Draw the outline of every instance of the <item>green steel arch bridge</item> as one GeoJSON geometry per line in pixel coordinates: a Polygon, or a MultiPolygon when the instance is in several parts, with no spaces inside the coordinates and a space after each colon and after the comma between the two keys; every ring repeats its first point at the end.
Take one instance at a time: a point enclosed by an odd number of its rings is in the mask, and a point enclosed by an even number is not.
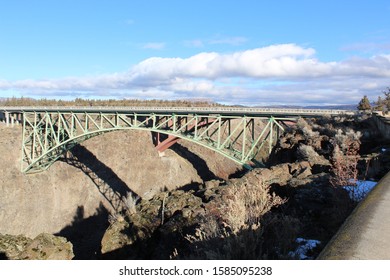
{"type": "Polygon", "coordinates": [[[300,117],[321,117],[327,115],[351,115],[357,112],[344,110],[323,110],[229,107],[188,107],[182,108],[174,107],[170,108],[162,107],[0,107],[0,118],[8,125],[16,123],[23,123],[22,150],[22,173],[32,173],[44,171],[68,151],[82,142],[93,137],[116,130],[145,130],[152,133],[154,143],[158,152],[162,153],[180,139],[184,139],[205,147],[214,151],[239,164],[249,168],[257,163],[255,158],[263,148],[270,153],[274,144],[279,136],[291,122],[295,122],[300,117]]]}

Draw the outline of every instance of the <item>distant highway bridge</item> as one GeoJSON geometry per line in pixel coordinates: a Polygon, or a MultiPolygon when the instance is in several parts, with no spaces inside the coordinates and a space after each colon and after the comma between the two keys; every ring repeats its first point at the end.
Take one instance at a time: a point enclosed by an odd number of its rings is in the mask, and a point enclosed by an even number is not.
{"type": "Polygon", "coordinates": [[[133,129],[151,131],[156,149],[162,153],[180,139],[184,139],[213,150],[234,161],[248,168],[256,162],[255,158],[264,147],[270,153],[275,141],[291,121],[295,122],[299,117],[318,117],[340,115],[354,115],[357,111],[345,110],[299,109],[268,108],[226,107],[0,107],[0,117],[8,126],[17,123],[23,123],[22,153],[22,172],[31,173],[44,171],[69,150],[80,143],[88,139],[112,131],[133,129]]]}

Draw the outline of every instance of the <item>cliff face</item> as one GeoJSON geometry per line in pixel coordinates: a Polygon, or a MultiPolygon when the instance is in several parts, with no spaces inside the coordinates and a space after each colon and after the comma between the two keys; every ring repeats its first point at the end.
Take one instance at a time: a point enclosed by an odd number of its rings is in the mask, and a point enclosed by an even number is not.
{"type": "MultiPolygon", "coordinates": [[[[102,207],[111,212],[115,206],[117,201],[123,198],[128,192],[132,192],[144,198],[149,198],[161,190],[171,190],[195,183],[202,183],[202,170],[193,168],[200,162],[207,168],[206,162],[189,149],[195,149],[191,145],[186,147],[177,144],[175,149],[166,151],[164,157],[159,157],[154,147],[149,133],[138,131],[119,131],[106,134],[90,139],[82,144],[67,161],[57,161],[46,172],[30,175],[26,175],[20,172],[21,142],[21,127],[6,127],[0,122],[0,158],[2,165],[0,169],[0,234],[23,234],[29,237],[34,237],[42,232],[56,233],[80,220],[95,216],[102,207]],[[190,162],[177,154],[184,154],[191,158],[190,162]]],[[[222,175],[219,166],[226,165],[226,160],[212,152],[206,151],[201,151],[211,164],[209,177],[227,176],[226,170],[222,175]]],[[[238,167],[232,163],[228,167],[233,173],[238,167]]]]}
{"type": "MultiPolygon", "coordinates": [[[[240,174],[240,167],[216,153],[197,145],[180,140],[160,157],[156,151],[149,133],[140,131],[118,131],[92,138],[76,147],[47,171],[32,175],[21,174],[20,166],[21,127],[9,128],[0,123],[0,157],[2,164],[0,171],[0,233],[4,241],[0,253],[7,252],[6,257],[26,258],[13,251],[13,235],[26,235],[17,239],[27,246],[33,238],[42,232],[52,233],[64,237],[73,244],[75,258],[84,259],[107,258],[243,258],[291,258],[288,253],[294,249],[296,237],[303,236],[318,240],[325,244],[352,209],[353,205],[344,189],[332,187],[330,181],[333,155],[336,143],[342,147],[350,137],[356,140],[361,136],[364,154],[379,152],[384,157],[388,158],[387,146],[372,146],[374,141],[369,123],[338,119],[334,120],[300,120],[293,129],[288,129],[275,146],[267,163],[269,167],[255,169],[239,178],[230,178],[233,173],[240,174]],[[244,217],[253,212],[253,199],[244,202],[245,210],[238,199],[248,191],[256,191],[264,205],[276,205],[275,209],[260,212],[241,224],[239,231],[226,223],[231,218],[244,217]],[[240,215],[229,215],[241,209],[240,215]],[[226,234],[221,240],[217,237],[222,233],[226,234]],[[241,255],[226,255],[238,251],[241,255]],[[253,237],[257,244],[253,246],[253,237]],[[356,133],[349,128],[357,129],[356,133]]],[[[45,254],[54,250],[44,237],[44,243],[50,245],[45,254]]],[[[33,251],[38,246],[33,242],[33,251]]],[[[361,170],[367,170],[363,163],[361,170]]]]}

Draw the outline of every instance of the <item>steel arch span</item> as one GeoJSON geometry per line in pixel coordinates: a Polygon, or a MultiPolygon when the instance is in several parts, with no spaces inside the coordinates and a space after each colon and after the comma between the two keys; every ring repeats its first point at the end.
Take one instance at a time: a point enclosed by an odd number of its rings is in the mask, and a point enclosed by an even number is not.
{"type": "Polygon", "coordinates": [[[132,129],[149,131],[153,133],[157,151],[162,152],[173,144],[179,139],[184,139],[203,146],[217,152],[239,164],[249,167],[255,157],[263,147],[269,152],[271,151],[274,141],[280,132],[284,130],[283,122],[295,118],[271,117],[259,116],[261,117],[215,114],[177,113],[161,113],[111,112],[35,111],[24,111],[23,117],[22,164],[22,173],[33,173],[45,170],[69,150],[80,143],[88,139],[107,132],[132,129]],[[168,135],[165,140],[161,141],[160,134],[168,135]]]}

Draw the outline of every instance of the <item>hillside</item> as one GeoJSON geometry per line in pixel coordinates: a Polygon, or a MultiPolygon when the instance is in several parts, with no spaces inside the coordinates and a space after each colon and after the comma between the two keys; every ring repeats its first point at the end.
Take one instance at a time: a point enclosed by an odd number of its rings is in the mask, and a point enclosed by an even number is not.
{"type": "MultiPolygon", "coordinates": [[[[300,121],[280,139],[267,163],[269,168],[259,168],[245,174],[240,167],[219,155],[202,147],[181,140],[161,157],[156,152],[148,132],[126,131],[108,133],[88,140],[44,172],[32,175],[25,175],[20,172],[21,127],[10,128],[0,123],[0,153],[3,164],[0,174],[0,234],[24,235],[31,239],[44,232],[62,236],[72,243],[75,259],[116,258],[191,258],[221,258],[224,251],[225,257],[240,258],[296,258],[288,253],[297,249],[296,238],[316,240],[322,244],[309,254],[314,257],[331,237],[353,208],[354,202],[350,200],[346,191],[331,186],[331,171],[334,142],[361,136],[361,153],[366,158],[372,158],[369,173],[371,177],[380,176],[388,167],[377,136],[369,119],[358,120],[338,118],[331,119],[300,121]],[[244,250],[238,255],[231,255],[226,251],[229,246],[244,246],[244,250]],[[240,208],[248,195],[258,197],[263,204],[251,201],[246,207],[240,208]],[[253,238],[258,242],[250,256],[246,255],[248,243],[253,238]],[[222,232],[227,235],[222,238],[216,238],[222,232]],[[252,213],[249,219],[245,218],[248,211],[252,213]],[[359,132],[350,132],[351,127],[359,132]]],[[[360,173],[364,174],[366,164],[362,160],[359,164],[360,173]]],[[[5,240],[15,240],[6,235],[5,240]]]]}
{"type": "MultiPolygon", "coordinates": [[[[186,160],[175,152],[171,150],[166,151],[165,156],[160,158],[153,145],[149,133],[137,131],[114,132],[91,139],[83,143],[77,154],[81,161],[71,162],[58,161],[45,172],[29,175],[21,174],[20,167],[21,127],[7,127],[0,122],[0,154],[3,165],[0,171],[0,233],[18,234],[22,233],[30,237],[34,237],[41,232],[57,232],[69,225],[82,209],[82,217],[87,218],[96,214],[101,204],[108,212],[113,210],[109,200],[110,194],[104,195],[104,191],[115,185],[119,194],[123,196],[128,192],[133,192],[142,197],[152,197],[157,191],[175,189],[195,183],[201,183],[202,180],[194,166],[206,168],[207,166],[204,160],[198,164],[199,158],[196,154],[191,152],[191,145],[184,146],[178,145],[174,148],[183,155],[192,156],[191,161],[186,160]],[[84,173],[86,168],[94,174],[89,176],[84,173]],[[100,180],[92,179],[96,173],[100,180]],[[30,213],[34,213],[33,219],[30,213]]],[[[202,157],[206,157],[211,166],[208,176],[213,177],[226,176],[230,166],[231,174],[239,168],[233,163],[226,163],[225,159],[213,152],[202,150],[202,157]],[[222,175],[218,168],[223,162],[224,167],[222,175]]]]}

